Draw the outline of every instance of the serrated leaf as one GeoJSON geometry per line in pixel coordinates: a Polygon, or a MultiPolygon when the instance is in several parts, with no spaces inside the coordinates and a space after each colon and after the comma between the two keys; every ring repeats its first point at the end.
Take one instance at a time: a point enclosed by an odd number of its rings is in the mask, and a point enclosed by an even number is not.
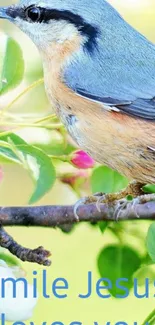
{"type": "Polygon", "coordinates": [[[149,255],[154,263],[155,263],[155,223],[152,223],[149,228],[148,231],[146,239],[146,244],[148,252],[149,255]]]}
{"type": "Polygon", "coordinates": [[[141,264],[141,259],[137,253],[136,251],[135,251],[131,248],[127,246],[116,245],[112,245],[105,248],[100,252],[97,263],[98,263],[98,267],[101,277],[110,279],[112,284],[112,288],[108,290],[110,292],[112,296],[117,298],[117,295],[123,295],[122,290],[116,287],[116,281],[121,278],[127,278],[128,282],[125,283],[125,288],[126,286],[129,290],[131,289],[133,285],[133,280],[132,282],[133,275],[140,266],[141,264]]]}
{"type": "MultiPolygon", "coordinates": [[[[18,43],[13,39],[9,37],[3,35],[2,39],[3,41],[3,46],[1,46],[0,55],[0,94],[3,94],[12,89],[16,87],[22,81],[24,73],[24,62],[23,58],[22,51],[18,43]],[[3,49],[3,54],[2,52],[3,49]]],[[[2,33],[0,36],[1,37],[2,33]]]]}
{"type": "Polygon", "coordinates": [[[105,166],[100,166],[96,168],[95,168],[92,174],[91,180],[92,190],[93,193],[99,192],[110,193],[119,191],[127,186],[128,182],[128,180],[115,171],[105,166]]]}

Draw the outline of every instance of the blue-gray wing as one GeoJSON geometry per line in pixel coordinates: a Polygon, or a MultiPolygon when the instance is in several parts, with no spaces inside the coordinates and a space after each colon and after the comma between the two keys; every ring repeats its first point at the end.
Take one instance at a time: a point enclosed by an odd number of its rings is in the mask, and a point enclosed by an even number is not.
{"type": "Polygon", "coordinates": [[[119,17],[115,17],[118,23],[113,25],[112,21],[108,23],[104,21],[100,25],[103,30],[101,32],[102,37],[98,36],[91,52],[85,48],[81,48],[79,52],[75,54],[73,58],[64,71],[64,82],[73,90],[80,95],[89,99],[104,103],[110,107],[112,106],[116,107],[122,112],[135,116],[151,120],[155,120],[155,45],[150,42],[119,17]]]}
{"type": "Polygon", "coordinates": [[[79,95],[96,102],[98,102],[104,105],[109,106],[109,109],[115,107],[119,110],[117,111],[123,112],[127,114],[150,120],[155,120],[155,97],[151,99],[136,99],[132,101],[126,100],[120,99],[120,100],[109,97],[101,97],[86,93],[85,90],[77,89],[76,91],[79,95]]]}

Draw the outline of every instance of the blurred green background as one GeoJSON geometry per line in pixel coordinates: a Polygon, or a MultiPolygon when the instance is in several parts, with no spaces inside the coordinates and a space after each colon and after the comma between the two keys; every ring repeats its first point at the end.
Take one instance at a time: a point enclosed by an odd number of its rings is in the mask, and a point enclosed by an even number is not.
{"type": "MultiPolygon", "coordinates": [[[[102,325],[107,321],[114,323],[120,320],[123,320],[130,324],[137,320],[140,324],[143,320],[155,306],[155,298],[153,298],[153,284],[150,293],[150,298],[139,300],[133,297],[132,291],[129,298],[121,300],[117,300],[113,298],[102,300],[95,295],[95,291],[91,298],[86,300],[81,300],[77,298],[77,293],[85,291],[86,277],[88,271],[92,271],[94,279],[94,286],[99,276],[96,259],[102,249],[109,243],[114,243],[118,241],[111,232],[107,230],[104,236],[98,227],[94,227],[86,224],[80,224],[68,235],[59,230],[32,228],[9,228],[8,231],[18,242],[25,246],[34,247],[42,245],[52,252],[52,265],[48,270],[48,277],[49,289],[53,280],[58,277],[65,277],[70,284],[69,297],[64,300],[58,300],[51,295],[51,299],[47,300],[41,297],[36,307],[32,320],[38,325],[45,321],[49,324],[57,320],[61,321],[66,325],[75,320],[81,321],[82,323],[91,325],[95,321],[102,325]]],[[[0,186],[0,205],[5,206],[26,205],[33,189],[33,184],[26,171],[16,165],[8,164],[3,167],[4,171],[4,179],[0,186]]],[[[15,27],[7,22],[0,22],[0,30],[14,37],[20,44],[23,50],[26,67],[25,73],[25,77],[21,85],[7,95],[1,97],[0,108],[2,108],[8,103],[23,89],[29,84],[42,76],[42,68],[40,58],[37,49],[25,35],[15,27]]],[[[155,42],[155,4],[154,0],[111,0],[111,2],[127,20],[131,24],[153,42],[155,42]]],[[[11,114],[16,114],[20,119],[20,114],[32,114],[32,115],[48,113],[51,110],[42,85],[33,90],[15,105],[10,109],[11,114]]],[[[61,151],[62,139],[61,135],[57,131],[50,132],[42,129],[26,128],[18,131],[19,135],[29,142],[38,143],[49,150],[53,137],[55,141],[52,145],[54,153],[54,146],[61,151]]],[[[59,178],[53,188],[38,204],[74,204],[80,196],[68,184],[60,183],[59,178]]],[[[131,246],[138,248],[141,255],[144,250],[144,242],[141,246],[141,241],[134,237],[129,237],[130,225],[128,225],[124,234],[128,243],[130,242],[131,246]]],[[[36,265],[25,263],[21,263],[30,281],[31,281],[33,270],[37,270],[40,275],[39,279],[41,287],[41,271],[43,268],[36,265]]],[[[141,229],[141,233],[146,233],[148,228],[148,223],[144,222],[140,222],[137,226],[141,229]]],[[[82,188],[80,195],[85,195],[91,191],[89,184],[82,188]]],[[[12,1],[4,1],[0,0],[0,5],[5,6],[12,1]]],[[[143,292],[144,288],[142,286],[139,291],[143,292]]],[[[25,324],[29,324],[28,320],[25,324]]]]}

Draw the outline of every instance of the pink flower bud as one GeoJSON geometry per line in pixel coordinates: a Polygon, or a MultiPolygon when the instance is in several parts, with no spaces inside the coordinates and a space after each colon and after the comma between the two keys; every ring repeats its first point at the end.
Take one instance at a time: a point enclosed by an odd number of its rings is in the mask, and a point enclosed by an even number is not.
{"type": "Polygon", "coordinates": [[[70,160],[72,164],[76,167],[80,169],[86,169],[94,167],[95,163],[95,162],[87,153],[82,150],[78,150],[74,152],[73,152],[71,156],[71,159],[70,160]]]}
{"type": "Polygon", "coordinates": [[[73,186],[77,183],[75,182],[80,179],[81,180],[84,182],[88,177],[88,175],[89,175],[87,171],[83,170],[77,170],[77,171],[71,174],[67,174],[62,176],[61,180],[62,182],[70,185],[73,186]]]}

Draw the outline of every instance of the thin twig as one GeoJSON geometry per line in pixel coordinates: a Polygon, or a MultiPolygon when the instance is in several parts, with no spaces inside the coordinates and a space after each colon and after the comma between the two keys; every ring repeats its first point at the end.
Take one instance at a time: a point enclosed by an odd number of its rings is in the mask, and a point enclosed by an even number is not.
{"type": "Polygon", "coordinates": [[[51,263],[49,259],[48,261],[48,257],[52,255],[51,254],[50,252],[46,250],[41,246],[35,249],[30,249],[23,247],[16,242],[3,228],[4,227],[0,227],[0,246],[9,250],[10,254],[11,253],[23,261],[34,262],[45,266],[49,266],[51,263]]]}

